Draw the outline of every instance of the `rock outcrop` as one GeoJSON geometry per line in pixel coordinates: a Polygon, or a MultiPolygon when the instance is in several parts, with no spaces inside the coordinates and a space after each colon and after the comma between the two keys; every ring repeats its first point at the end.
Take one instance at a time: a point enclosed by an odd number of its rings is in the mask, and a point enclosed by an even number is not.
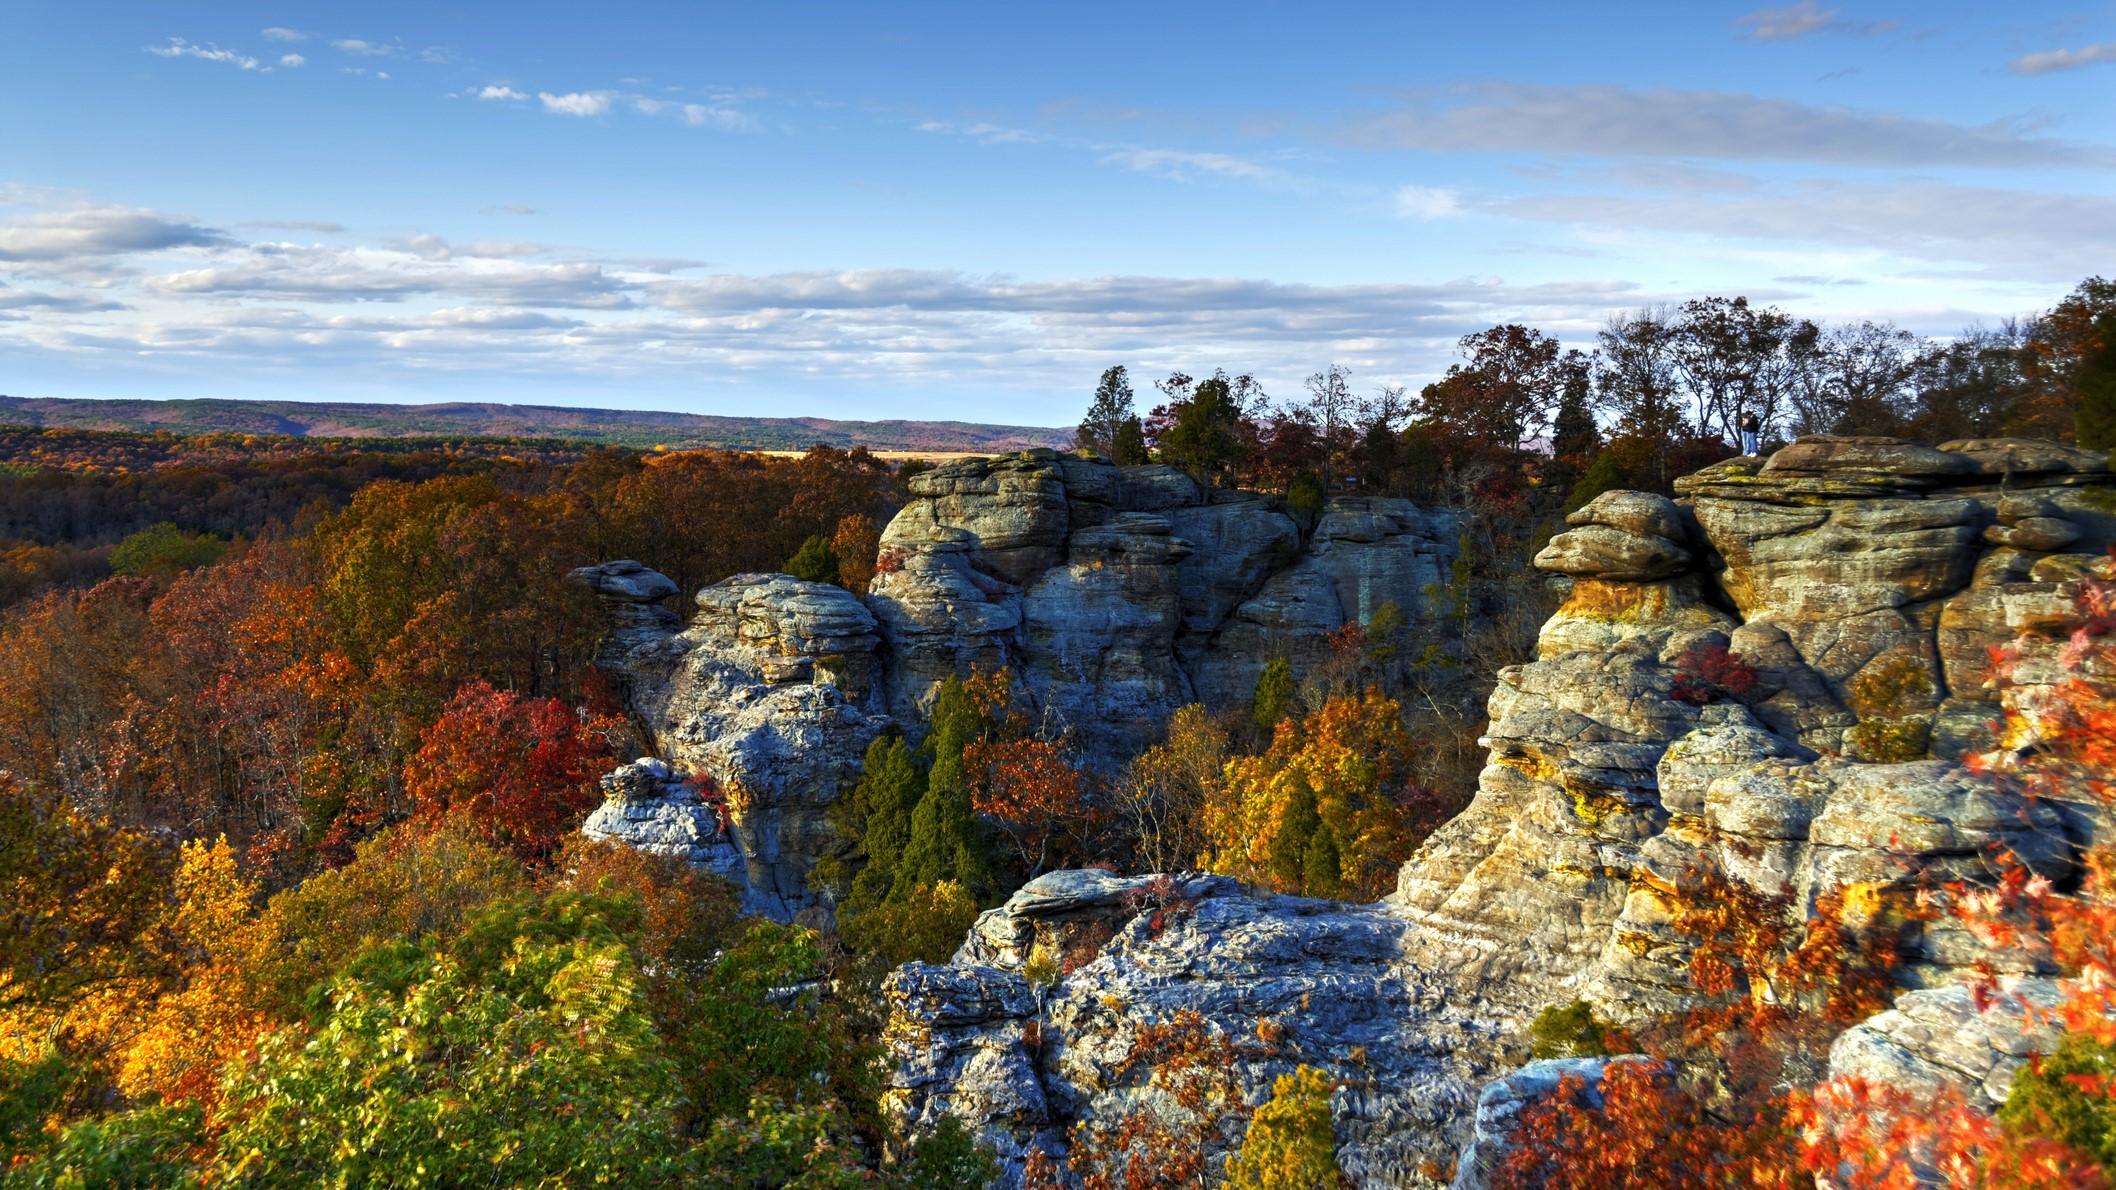
{"type": "Polygon", "coordinates": [[[643,758],[618,768],[600,780],[607,799],[581,824],[581,834],[592,841],[620,843],[646,853],[681,861],[740,883],[747,883],[746,859],[736,843],[723,806],[702,799],[694,783],[676,776],[661,759],[643,758]]]}
{"type": "Polygon", "coordinates": [[[1118,764],[1156,740],[1173,711],[1196,700],[1217,708],[1248,701],[1264,664],[1282,656],[1301,668],[1325,655],[1324,635],[1350,622],[1366,623],[1391,603],[1421,638],[1412,644],[1447,644],[1452,626],[1427,593],[1447,585],[1458,548],[1456,518],[1396,499],[1333,499],[1307,537],[1278,500],[1253,493],[1207,490],[1171,466],[1116,467],[1100,459],[1048,451],[952,461],[911,479],[912,499],[883,531],[878,572],[866,596],[781,575],[738,575],[699,591],[689,626],[660,604],[676,587],[635,561],[615,562],[574,572],[609,608],[612,628],[599,653],[658,754],[683,773],[707,776],[725,795],[754,897],[785,917],[813,903],[804,878],[817,859],[850,846],[831,828],[826,809],[855,779],[865,747],[884,730],[918,731],[937,687],[949,677],[1005,666],[1017,677],[1017,693],[1049,730],[1066,732],[1090,761],[1118,764]]]}
{"type": "MultiPolygon", "coordinates": [[[[2008,684],[1994,679],[1989,650],[2062,621],[2084,574],[2104,574],[2116,526],[2116,485],[2102,456],[2045,443],[1987,439],[1930,447],[1886,439],[1809,437],[1764,460],[1734,459],[1677,482],[1678,499],[1612,492],[1577,512],[1536,563],[1573,579],[1569,597],[1541,632],[1536,660],[1502,671],[1490,700],[1489,759],[1473,802],[1404,865],[1396,894],[1373,906],[1332,905],[1203,885],[1183,894],[1184,912],[1142,908],[1136,886],[1049,876],[982,922],[949,966],[907,966],[893,980],[891,1112],[913,1126],[950,1114],[981,1128],[1015,1170],[1031,1145],[1061,1151],[1070,1124],[1118,1119],[1145,1096],[1138,1077],[1114,1074],[1128,1037],[1187,1008],[1230,1037],[1286,1037],[1272,1057],[1238,1064],[1253,1103],[1294,1060],[1324,1067],[1342,1085],[1332,1104],[1341,1164],[1360,1186],[1435,1186],[1452,1179],[1486,1083],[1518,1062],[1524,1025],[1540,1007],[1587,996],[1624,1019],[1679,1006],[1687,953],[1669,923],[1709,874],[1810,906],[1831,890],[1872,901],[1906,893],[1919,878],[1980,878],[1996,846],[2061,879],[2092,825],[2060,803],[2026,803],[1964,767],[1964,754],[1992,746],[2003,703],[2059,678],[2055,640],[2026,649],[2008,684]],[[1051,923],[1103,914],[1111,939],[1051,988],[1030,987],[1022,965],[1047,930],[1053,947],[1077,936],[1051,923]]],[[[1969,1054],[1947,1051],[1947,1030],[1976,1015],[1959,980],[1980,959],[2039,974],[1941,922],[1912,939],[1906,1000],[1838,1045],[1845,1067],[1950,1071],[1990,1092],[2017,1049],[2000,1021],[1969,1054]]],[[[1319,551],[1270,577],[1216,629],[1218,640],[1260,641],[1331,600],[1346,614],[1346,577],[1319,551]]],[[[1340,506],[1351,540],[1385,543],[1392,529],[1340,506]]],[[[987,607],[1012,597],[978,588],[987,607]]]]}

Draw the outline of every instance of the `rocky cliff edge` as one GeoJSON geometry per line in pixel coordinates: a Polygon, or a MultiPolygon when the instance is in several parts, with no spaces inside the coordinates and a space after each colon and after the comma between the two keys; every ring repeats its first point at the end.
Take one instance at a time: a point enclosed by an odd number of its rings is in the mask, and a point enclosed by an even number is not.
{"type": "MultiPolygon", "coordinates": [[[[1252,894],[1217,878],[1122,881],[1099,873],[1051,873],[987,915],[949,965],[909,964],[891,978],[889,1111],[912,1127],[953,1115],[982,1130],[1015,1178],[1030,1148],[1061,1152],[1075,1122],[1116,1120],[1153,1094],[1121,1062],[1142,1026],[1190,1009],[1228,1039],[1266,1039],[1228,1052],[1252,1103],[1298,1062],[1330,1072],[1340,1164],[1359,1186],[1434,1186],[1453,1179],[1487,1083],[1519,1062],[1524,1025],[1540,1007],[1584,996],[1623,1018],[1679,1006],[1687,954],[1668,922],[1705,872],[1809,904],[1833,888],[1881,900],[1926,877],[1980,879],[1995,844],[2062,878],[2096,827],[2085,807],[2020,802],[1962,767],[1965,753],[2023,743],[1993,737],[2004,704],[2059,678],[2054,637],[2027,649],[2008,683],[1991,673],[1990,648],[2061,627],[2083,576],[2108,576],[2116,493],[2104,456],[2031,440],[1977,440],[1930,447],[1888,439],[1811,437],[1763,459],[1734,459],[1677,482],[1678,499],[1610,492],[1574,514],[1535,565],[1572,579],[1571,595],[1542,630],[1536,661],[1502,671],[1490,701],[1489,756],[1474,802],[1404,865],[1396,895],[1367,907],[1252,894]],[[1084,959],[1049,987],[1029,982],[1029,957],[1039,950],[1084,959]]],[[[1988,1097],[2018,1063],[2022,1044],[1981,1015],[1958,984],[1973,962],[2014,963],[2021,988],[2042,987],[2026,962],[1990,953],[1948,922],[1918,926],[1900,1007],[1846,1034],[1837,1056],[1842,1069],[1973,1086],[1988,1097]]],[[[1009,545],[1024,580],[1057,564],[1027,529],[1009,545]]]]}

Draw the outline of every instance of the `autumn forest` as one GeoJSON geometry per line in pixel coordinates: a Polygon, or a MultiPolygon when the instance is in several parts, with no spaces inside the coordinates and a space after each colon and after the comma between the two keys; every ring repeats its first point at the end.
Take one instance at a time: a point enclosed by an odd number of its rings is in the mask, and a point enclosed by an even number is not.
{"type": "MultiPolygon", "coordinates": [[[[1263,666],[1237,706],[1179,708],[1135,755],[1092,755],[1003,667],[966,666],[871,747],[827,818],[841,844],[806,877],[820,905],[783,920],[745,912],[739,888],[693,865],[580,834],[610,772],[655,748],[620,679],[596,664],[609,610],[570,571],[627,558],[669,577],[679,617],[699,589],[740,574],[782,573],[859,596],[902,563],[882,535],[932,465],[820,444],[800,455],[604,446],[557,438],[336,438],[0,427],[0,1187],[385,1186],[889,1187],[1302,1188],[1352,1184],[1333,1153],[1331,1102],[1351,1092],[1305,1060],[1288,1059],[1267,1094],[1244,1096],[1217,1055],[1279,1056],[1270,1030],[1235,1036],[1180,1012],[1137,1032],[1106,1074],[1150,1089],[1130,1116],[1074,1123],[1063,1151],[1006,1152],[954,1117],[910,1126],[884,1109],[892,971],[950,959],[983,914],[1054,871],[1163,878],[1134,908],[1148,936],[1195,909],[1168,876],[1207,872],[1259,895],[1362,906],[1397,894],[1400,868],[1478,797],[1494,683],[1538,655],[1539,633],[1577,586],[1529,566],[1575,515],[1609,493],[1676,494],[1676,479],[1815,436],[1914,443],[2033,437],[2096,453],[2116,447],[2116,284],[2094,277],[2033,318],[1932,341],[1877,323],[1829,324],[1735,297],[1627,312],[1578,349],[1522,324],[1466,335],[1447,374],[1414,393],[1324,365],[1294,394],[1213,362],[1151,382],[1116,366],[1083,381],[1076,450],[1126,469],[1160,465],[1213,500],[1244,490],[1311,539],[1335,500],[1399,499],[1452,517],[1454,555],[1418,615],[1388,603],[1263,666]]],[[[1589,997],[1553,1006],[1499,1043],[1522,1060],[1604,1058],[1608,1074],[1529,1108],[1490,1187],[2105,1187],[2116,1183],[2116,857],[2104,840],[2057,882],[1995,854],[1989,880],[1934,879],[1898,900],[1860,888],[1796,901],[1725,881],[1664,923],[1688,950],[1686,1008],[1618,1021],[1589,997]],[[2033,1060],[1996,1105],[1917,1103],[1828,1075],[1832,1041],[1895,1001],[1909,923],[1944,919],[2062,981],[2063,1044],[2033,1060]]],[[[1982,764],[1980,779],[2097,816],[2116,794],[2116,591],[2105,572],[2074,577],[2053,693],[1982,764]]],[[[1674,701],[1695,709],[1757,702],[1762,661],[1720,642],[1670,658],[1674,701]]],[[[1037,998],[1096,959],[1114,931],[1089,922],[1030,955],[1020,975],[1037,998]]],[[[695,796],[739,816],[710,778],[693,774],[695,796]]]]}

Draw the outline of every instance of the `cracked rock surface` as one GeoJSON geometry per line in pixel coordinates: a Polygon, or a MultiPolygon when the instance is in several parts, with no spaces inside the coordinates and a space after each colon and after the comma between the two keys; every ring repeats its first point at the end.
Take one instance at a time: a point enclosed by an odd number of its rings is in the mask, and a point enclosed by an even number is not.
{"type": "MultiPolygon", "coordinates": [[[[1677,481],[1678,499],[1612,492],[1580,511],[1536,563],[1574,579],[1570,595],[1541,632],[1536,660],[1502,671],[1490,699],[1489,759],[1470,807],[1424,842],[1385,901],[1360,907],[1260,895],[1194,875],[1153,880],[1055,872],[984,917],[950,965],[907,965],[890,982],[891,1113],[912,1126],[955,1115],[992,1140],[1013,1180],[1031,1147],[1062,1151],[1074,1123],[1117,1119],[1147,1099],[1139,1076],[1112,1076],[1138,1029],[1188,1008],[1229,1038],[1282,1037],[1273,1055],[1235,1063],[1251,1103],[1296,1061],[1321,1066],[1341,1083],[1332,1103],[1340,1164],[1361,1187],[1436,1187],[1454,1180],[1464,1151],[1504,1132],[1479,1099],[1518,1104],[1525,1025],[1540,1008],[1585,996],[1622,1020],[1682,1007],[1687,953],[1669,922],[1706,872],[1809,906],[1825,891],[1906,896],[1920,879],[1982,879],[1994,845],[2061,879],[2091,839],[2092,819],[2059,803],[2027,804],[1968,770],[1962,758],[1993,745],[1992,720],[2061,677],[2058,636],[2030,640],[2009,684],[1990,674],[1989,648],[2060,627],[2084,576],[2105,576],[2116,525],[2116,484],[2102,455],[2019,439],[1926,445],[1817,435],[1762,459],[1735,459],[1677,481]],[[1022,974],[1032,953],[1080,953],[1092,956],[1045,989],[1022,974]],[[1699,660],[1732,653],[1752,678],[1736,690],[1713,684],[1699,660]]],[[[1963,982],[1980,960],[1998,963],[2024,997],[2047,996],[2048,975],[2018,956],[1993,955],[1950,923],[1930,922],[1915,939],[1898,1006],[1843,1035],[1834,1067],[1921,1088],[1947,1078],[1992,1100],[2028,1050],[2018,1016],[1980,1012],[1963,982]]],[[[1219,631],[1251,641],[1347,607],[1338,577],[1306,562],[1273,575],[1219,631]]]]}

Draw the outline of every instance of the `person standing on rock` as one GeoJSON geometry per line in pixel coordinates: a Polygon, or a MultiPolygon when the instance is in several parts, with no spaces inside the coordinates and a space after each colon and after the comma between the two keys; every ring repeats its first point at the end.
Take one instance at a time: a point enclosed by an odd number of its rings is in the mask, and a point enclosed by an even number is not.
{"type": "Polygon", "coordinates": [[[1754,412],[1745,412],[1741,417],[1738,424],[1743,455],[1751,457],[1758,455],[1760,450],[1760,439],[1761,421],[1754,412]]]}

